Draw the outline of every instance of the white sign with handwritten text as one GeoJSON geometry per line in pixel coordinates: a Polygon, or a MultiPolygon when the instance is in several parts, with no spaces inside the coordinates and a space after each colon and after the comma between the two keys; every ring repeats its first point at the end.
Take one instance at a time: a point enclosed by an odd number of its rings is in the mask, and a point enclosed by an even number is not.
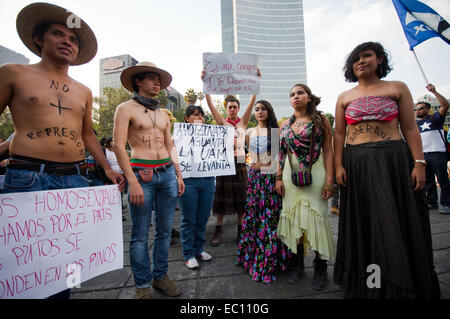
{"type": "Polygon", "coordinates": [[[173,137],[177,152],[180,168],[183,178],[231,175],[235,175],[234,150],[234,128],[226,126],[185,123],[174,123],[173,137]]]}
{"type": "Polygon", "coordinates": [[[21,298],[45,298],[69,288],[78,287],[83,282],[104,273],[123,267],[123,247],[121,195],[117,185],[20,193],[0,194],[0,299],[21,298]]]}
{"type": "Polygon", "coordinates": [[[206,74],[203,80],[203,92],[210,94],[257,94],[260,90],[260,81],[257,75],[257,66],[258,58],[256,55],[240,53],[212,53],[208,52],[203,54],[203,67],[206,74]]]}

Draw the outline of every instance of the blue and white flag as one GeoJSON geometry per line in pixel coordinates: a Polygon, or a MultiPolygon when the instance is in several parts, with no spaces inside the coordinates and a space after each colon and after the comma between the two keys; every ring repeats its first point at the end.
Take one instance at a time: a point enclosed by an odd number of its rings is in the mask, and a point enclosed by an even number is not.
{"type": "Polygon", "coordinates": [[[450,44],[450,27],[448,22],[441,17],[438,13],[428,6],[421,2],[416,0],[392,0],[398,15],[411,50],[420,43],[433,37],[439,37],[448,44],[450,44]]]}

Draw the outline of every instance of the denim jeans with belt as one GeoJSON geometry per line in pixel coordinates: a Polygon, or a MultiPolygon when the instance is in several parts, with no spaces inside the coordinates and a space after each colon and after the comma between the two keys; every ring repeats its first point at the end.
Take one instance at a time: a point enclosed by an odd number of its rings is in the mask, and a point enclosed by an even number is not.
{"type": "Polygon", "coordinates": [[[427,152],[429,153],[424,153],[424,157],[427,163],[426,168],[426,179],[425,188],[427,199],[428,204],[432,205],[437,203],[438,199],[436,182],[435,181],[435,175],[436,175],[441,191],[440,198],[440,202],[442,206],[450,206],[450,184],[447,171],[447,156],[446,152],[427,152]]]}
{"type": "Polygon", "coordinates": [[[214,198],[215,190],[215,177],[204,177],[200,178],[188,178],[184,179],[185,187],[185,192],[179,200],[180,208],[182,212],[180,238],[183,250],[183,257],[185,261],[190,259],[203,252],[203,246],[205,242],[205,233],[206,225],[210,216],[214,198]]]}
{"type": "MultiPolygon", "coordinates": [[[[5,177],[3,193],[29,192],[47,190],[53,190],[70,188],[89,187],[90,181],[82,175],[56,175],[43,172],[43,168],[40,172],[29,170],[7,168],[5,177]]],[[[70,289],[68,289],[49,297],[52,299],[66,299],[70,298],[70,289]]]]}
{"type": "MultiPolygon", "coordinates": [[[[130,265],[133,272],[135,282],[137,288],[144,288],[149,287],[152,279],[160,280],[166,275],[168,268],[168,254],[170,243],[173,220],[178,194],[178,185],[174,167],[172,166],[166,170],[161,172],[154,172],[151,182],[143,182],[136,171],[135,174],[144,192],[144,204],[140,206],[130,204],[129,207],[133,225],[132,226],[130,249],[130,265]],[[155,207],[155,215],[154,222],[155,238],[153,248],[153,271],[150,267],[150,257],[148,243],[149,227],[151,220],[153,207],[155,207]]],[[[131,197],[128,191],[128,202],[131,197]]]]}

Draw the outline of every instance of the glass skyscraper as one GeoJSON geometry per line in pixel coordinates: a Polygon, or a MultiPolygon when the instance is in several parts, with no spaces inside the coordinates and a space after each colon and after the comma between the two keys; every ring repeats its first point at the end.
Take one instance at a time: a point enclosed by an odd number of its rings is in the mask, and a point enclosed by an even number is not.
{"type": "MultiPolygon", "coordinates": [[[[289,116],[293,111],[289,101],[289,92],[292,86],[297,83],[306,83],[306,68],[303,10],[303,0],[221,0],[222,44],[222,52],[234,52],[256,54],[259,58],[259,67],[262,73],[260,94],[257,96],[257,100],[264,99],[270,102],[274,108],[278,119],[289,116]]],[[[240,96],[241,104],[241,110],[246,106],[249,100],[249,96],[240,96]]]]}

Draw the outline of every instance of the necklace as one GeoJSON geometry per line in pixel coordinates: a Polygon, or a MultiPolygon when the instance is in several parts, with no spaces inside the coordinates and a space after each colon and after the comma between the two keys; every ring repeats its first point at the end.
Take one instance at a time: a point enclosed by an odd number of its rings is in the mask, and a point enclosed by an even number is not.
{"type": "MultiPolygon", "coordinates": [[[[155,130],[156,126],[156,114],[157,110],[154,111],[155,116],[154,114],[154,119],[152,119],[151,114],[151,112],[149,115],[151,120],[153,124],[153,125],[152,129],[155,130]]],[[[146,107],[145,112],[146,114],[148,111],[146,107]]]]}

